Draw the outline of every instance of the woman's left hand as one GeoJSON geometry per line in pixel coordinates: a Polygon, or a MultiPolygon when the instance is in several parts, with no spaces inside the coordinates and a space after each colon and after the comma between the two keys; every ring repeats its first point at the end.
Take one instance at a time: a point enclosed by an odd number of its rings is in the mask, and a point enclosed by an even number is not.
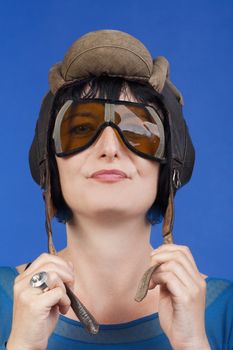
{"type": "Polygon", "coordinates": [[[210,349],[205,330],[205,311],[206,289],[206,282],[198,270],[193,257],[188,247],[174,244],[163,244],[157,249],[153,250],[151,258],[151,266],[161,264],[153,273],[150,282],[149,289],[153,289],[158,283],[160,287],[158,310],[160,323],[162,328],[174,349],[182,350],[197,349],[210,349]]]}

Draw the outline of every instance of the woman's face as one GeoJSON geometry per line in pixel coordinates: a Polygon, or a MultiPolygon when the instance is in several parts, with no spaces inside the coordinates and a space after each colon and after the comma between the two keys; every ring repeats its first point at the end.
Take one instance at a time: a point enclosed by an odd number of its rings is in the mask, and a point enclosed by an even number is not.
{"type": "MultiPolygon", "coordinates": [[[[157,187],[159,172],[159,163],[155,161],[145,159],[137,155],[127,148],[121,139],[116,130],[108,126],[102,132],[92,145],[87,149],[74,155],[64,158],[56,157],[63,197],[75,216],[82,215],[102,219],[100,217],[122,219],[132,217],[144,216],[153,203],[157,193],[157,187]],[[103,170],[114,170],[125,172],[125,177],[120,177],[110,174],[99,177],[93,177],[93,173],[103,170]]],[[[135,100],[129,93],[120,95],[120,100],[130,101],[134,102],[135,100]]]]}

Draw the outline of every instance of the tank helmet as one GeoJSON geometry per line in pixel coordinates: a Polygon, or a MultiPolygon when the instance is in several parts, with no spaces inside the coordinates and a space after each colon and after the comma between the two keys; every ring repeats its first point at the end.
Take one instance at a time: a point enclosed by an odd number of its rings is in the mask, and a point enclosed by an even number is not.
{"type": "Polygon", "coordinates": [[[43,196],[45,201],[46,221],[46,229],[48,236],[48,248],[50,253],[55,253],[52,237],[51,221],[56,212],[52,201],[48,147],[49,140],[48,136],[51,116],[54,104],[58,95],[66,88],[74,85],[88,77],[106,75],[110,77],[119,77],[141,83],[149,83],[158,94],[165,109],[170,138],[169,147],[167,158],[169,173],[169,186],[167,202],[167,208],[164,215],[163,230],[163,237],[164,243],[173,243],[172,231],[174,218],[174,206],[173,199],[176,191],[190,180],[194,166],[195,152],[182,111],[183,103],[182,95],[169,78],[169,64],[166,58],[161,56],[153,59],[145,46],[137,39],[125,32],[114,30],[100,30],[86,34],[73,43],[67,52],[62,61],[52,66],[49,72],[49,81],[50,91],[45,95],[37,122],[34,137],[29,154],[29,161],[32,178],[44,189],[43,196]]]}

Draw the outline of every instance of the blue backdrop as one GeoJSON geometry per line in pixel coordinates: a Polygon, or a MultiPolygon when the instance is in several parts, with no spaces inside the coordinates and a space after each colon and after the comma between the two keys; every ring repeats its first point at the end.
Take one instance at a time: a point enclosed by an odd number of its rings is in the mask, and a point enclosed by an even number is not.
{"type": "MultiPolygon", "coordinates": [[[[66,50],[73,41],[86,32],[101,29],[117,29],[125,31],[135,36],[145,44],[154,56],[163,55],[170,61],[171,78],[184,95],[185,104],[184,111],[196,149],[196,164],[192,181],[177,193],[176,200],[176,215],[174,231],[175,243],[189,245],[200,271],[208,275],[233,279],[233,217],[232,213],[233,193],[232,179],[233,175],[232,107],[233,49],[233,1],[200,0],[196,1],[152,0],[120,0],[113,2],[105,0],[91,1],[66,0],[16,1],[0,2],[0,37],[1,53],[0,57],[1,77],[1,126],[0,130],[1,168],[0,176],[1,186],[1,210],[0,265],[16,265],[30,261],[47,249],[44,221],[44,208],[40,189],[31,178],[28,163],[28,153],[42,97],[48,89],[47,74],[51,65],[62,59],[66,50]]],[[[65,235],[64,226],[55,222],[54,227],[55,242],[58,249],[65,245],[65,235]]],[[[154,246],[161,245],[161,226],[153,227],[152,242],[154,246]]]]}

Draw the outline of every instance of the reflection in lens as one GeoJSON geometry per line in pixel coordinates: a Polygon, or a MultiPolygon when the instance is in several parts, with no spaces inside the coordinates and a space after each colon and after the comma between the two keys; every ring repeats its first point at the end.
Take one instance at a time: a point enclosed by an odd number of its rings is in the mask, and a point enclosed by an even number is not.
{"type": "Polygon", "coordinates": [[[154,120],[148,111],[144,107],[140,106],[135,106],[115,105],[115,122],[121,130],[129,143],[131,145],[139,151],[153,156],[155,155],[160,143],[160,137],[158,127],[154,120]]]}

